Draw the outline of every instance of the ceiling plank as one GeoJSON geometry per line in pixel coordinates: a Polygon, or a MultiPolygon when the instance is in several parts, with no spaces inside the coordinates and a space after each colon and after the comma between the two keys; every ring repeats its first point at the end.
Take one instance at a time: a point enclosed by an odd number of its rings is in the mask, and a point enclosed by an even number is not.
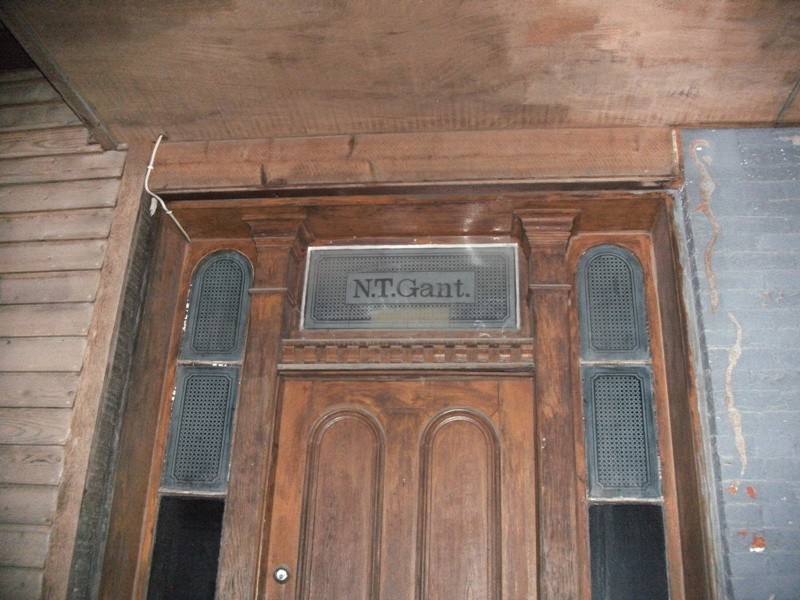
{"type": "Polygon", "coordinates": [[[92,139],[101,145],[104,150],[117,149],[120,145],[105,123],[101,120],[92,104],[84,96],[72,80],[61,67],[60,63],[49,49],[47,44],[41,40],[34,30],[19,13],[13,13],[0,6],[0,18],[5,26],[22,46],[42,73],[71,110],[88,128],[92,139]]]}
{"type": "MultiPolygon", "coordinates": [[[[399,0],[366,4],[352,0],[307,3],[296,0],[187,0],[146,5],[92,0],[67,0],[57,5],[43,1],[5,0],[3,9],[25,26],[12,29],[29,52],[40,45],[61,75],[120,141],[150,141],[163,132],[173,141],[436,131],[607,127],[772,126],[800,74],[800,3],[780,0],[696,1],[583,0],[466,2],[399,0]]],[[[788,111],[781,124],[797,122],[788,111]]],[[[41,66],[48,62],[32,53],[41,66]]]]}

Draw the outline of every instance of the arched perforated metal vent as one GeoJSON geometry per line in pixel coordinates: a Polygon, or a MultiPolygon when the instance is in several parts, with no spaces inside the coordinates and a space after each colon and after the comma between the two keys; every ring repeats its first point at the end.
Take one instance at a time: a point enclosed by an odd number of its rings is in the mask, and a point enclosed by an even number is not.
{"type": "Polygon", "coordinates": [[[242,255],[231,251],[217,252],[205,260],[194,275],[183,348],[181,357],[191,359],[235,359],[241,354],[246,320],[246,307],[247,293],[251,280],[250,265],[242,255]]]}
{"type": "Polygon", "coordinates": [[[658,453],[654,428],[653,398],[644,295],[644,279],[641,265],[631,252],[615,245],[601,245],[591,249],[582,257],[578,271],[578,278],[582,372],[584,387],[586,439],[590,498],[652,498],[661,496],[658,473],[658,453]],[[626,361],[639,361],[641,365],[631,365],[626,361]]]}
{"type": "Polygon", "coordinates": [[[589,463],[590,495],[594,497],[654,497],[659,495],[657,453],[652,423],[652,393],[649,370],[645,367],[605,368],[590,368],[584,371],[587,426],[587,452],[589,463]]]}
{"type": "Polygon", "coordinates": [[[645,503],[661,501],[658,449],[655,424],[652,372],[645,303],[644,274],[640,263],[630,251],[614,245],[601,245],[588,250],[579,263],[577,284],[579,305],[586,450],[590,523],[592,599],[607,600],[614,598],[667,598],[667,594],[662,507],[645,503]]]}
{"type": "Polygon", "coordinates": [[[618,358],[645,358],[649,355],[645,315],[642,269],[637,260],[629,251],[616,246],[604,245],[593,248],[582,258],[578,275],[579,302],[581,309],[581,335],[582,355],[583,359],[618,358]]]}
{"type": "Polygon", "coordinates": [[[208,367],[186,366],[179,371],[162,488],[180,490],[223,491],[226,485],[229,449],[238,378],[238,367],[208,367]]]}
{"type": "Polygon", "coordinates": [[[232,425],[240,370],[239,363],[242,358],[249,300],[248,290],[252,280],[250,263],[245,257],[235,251],[220,251],[210,255],[203,260],[193,276],[183,343],[176,378],[176,386],[162,480],[162,492],[189,491],[200,493],[224,492],[227,486],[232,425]]]}

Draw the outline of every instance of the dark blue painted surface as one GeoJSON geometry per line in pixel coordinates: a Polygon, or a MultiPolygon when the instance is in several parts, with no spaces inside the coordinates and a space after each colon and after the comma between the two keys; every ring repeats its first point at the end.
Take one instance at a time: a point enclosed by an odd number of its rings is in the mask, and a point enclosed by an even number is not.
{"type": "Polygon", "coordinates": [[[683,201],[678,217],[685,223],[684,240],[694,269],[696,310],[708,403],[710,440],[716,462],[716,480],[725,564],[725,586],[728,597],[738,600],[797,600],[800,596],[800,129],[763,129],[759,130],[686,130],[682,131],[686,179],[683,201]],[[714,305],[714,286],[719,299],[714,305]]]}

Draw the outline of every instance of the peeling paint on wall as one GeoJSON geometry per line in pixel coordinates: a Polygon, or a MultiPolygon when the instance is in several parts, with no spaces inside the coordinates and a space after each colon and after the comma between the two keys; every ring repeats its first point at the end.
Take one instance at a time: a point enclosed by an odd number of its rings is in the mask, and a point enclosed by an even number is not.
{"type": "Polygon", "coordinates": [[[778,137],[778,141],[788,142],[795,146],[800,146],[800,135],[793,135],[789,136],[784,136],[778,137]]]}
{"type": "MultiPolygon", "coordinates": [[[[729,421],[733,430],[735,447],[738,453],[741,465],[740,477],[744,476],[747,466],[747,456],[746,445],[743,433],[741,413],[736,406],[733,388],[733,374],[742,354],[742,327],[731,311],[726,314],[736,329],[736,339],[728,354],[728,364],[725,375],[725,398],[729,421]]],[[[750,495],[750,488],[748,488],[748,495],[750,495]]]]}
{"type": "Polygon", "coordinates": [[[765,551],[766,547],[766,538],[762,536],[753,535],[750,547],[750,551],[760,553],[765,551]]]}
{"type": "Polygon", "coordinates": [[[708,148],[709,142],[702,139],[695,139],[690,144],[690,151],[692,160],[697,167],[700,174],[699,190],[701,200],[696,209],[706,216],[712,228],[712,233],[706,246],[704,257],[705,272],[709,283],[710,293],[710,304],[712,312],[716,312],[719,304],[719,293],[716,280],[716,276],[713,269],[713,253],[721,227],[711,207],[711,197],[716,188],[716,184],[711,176],[707,165],[712,162],[711,157],[706,155],[701,158],[699,152],[708,148]]]}

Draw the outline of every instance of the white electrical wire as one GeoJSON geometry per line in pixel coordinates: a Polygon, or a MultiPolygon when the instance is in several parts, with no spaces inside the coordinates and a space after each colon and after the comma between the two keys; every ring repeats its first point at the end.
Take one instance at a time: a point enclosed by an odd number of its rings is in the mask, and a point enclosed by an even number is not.
{"type": "Polygon", "coordinates": [[[154,215],[159,204],[168,216],[172,219],[188,242],[191,242],[189,236],[173,214],[167,207],[163,199],[152,191],[149,187],[149,182],[150,176],[154,168],[154,163],[157,151],[162,140],[165,136],[161,133],[155,143],[147,169],[144,184],[145,191],[151,196],[150,215],[154,215]]]}

